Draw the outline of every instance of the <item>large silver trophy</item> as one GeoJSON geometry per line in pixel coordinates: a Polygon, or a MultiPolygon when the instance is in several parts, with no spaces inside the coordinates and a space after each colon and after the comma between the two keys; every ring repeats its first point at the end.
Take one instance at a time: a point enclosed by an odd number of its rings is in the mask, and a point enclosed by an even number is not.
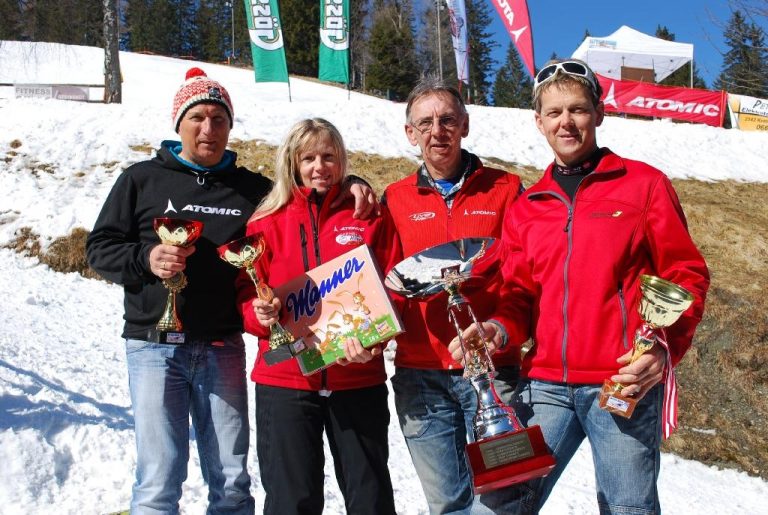
{"type": "Polygon", "coordinates": [[[548,451],[539,426],[523,427],[513,409],[501,401],[493,385],[496,372],[488,351],[489,341],[468,301],[460,292],[461,286],[469,283],[482,284],[490,274],[498,270],[499,244],[492,238],[467,238],[432,247],[406,259],[393,268],[386,277],[385,283],[388,288],[408,298],[424,299],[446,292],[448,321],[454,325],[466,359],[464,377],[471,382],[477,394],[478,406],[473,421],[473,441],[466,446],[467,455],[473,474],[474,493],[483,493],[545,475],[554,467],[555,461],[548,451]],[[473,321],[478,329],[479,339],[469,341],[463,338],[462,320],[473,321]]]}

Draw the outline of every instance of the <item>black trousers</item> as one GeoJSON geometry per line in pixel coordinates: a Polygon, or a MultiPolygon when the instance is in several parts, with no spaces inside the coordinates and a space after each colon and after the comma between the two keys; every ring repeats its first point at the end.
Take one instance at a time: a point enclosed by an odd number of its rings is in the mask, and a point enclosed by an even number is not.
{"type": "Polygon", "coordinates": [[[326,432],[334,462],[335,474],[343,496],[348,514],[395,515],[392,485],[387,464],[389,452],[388,443],[389,410],[387,401],[388,391],[385,384],[359,389],[335,391],[327,398],[316,392],[261,385],[257,384],[255,389],[257,451],[261,481],[266,493],[264,515],[321,515],[324,504],[324,472],[323,431],[326,432]]]}

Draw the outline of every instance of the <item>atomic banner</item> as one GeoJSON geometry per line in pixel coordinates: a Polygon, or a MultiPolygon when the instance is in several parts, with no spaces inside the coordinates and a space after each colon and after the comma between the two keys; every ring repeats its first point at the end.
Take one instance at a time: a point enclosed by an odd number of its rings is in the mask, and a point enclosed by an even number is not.
{"type": "Polygon", "coordinates": [[[726,93],[722,91],[714,91],[681,87],[661,86],[649,83],[614,79],[596,75],[604,92],[603,102],[606,112],[614,112],[660,118],[669,118],[719,127],[722,127],[726,105],[726,93]]]}

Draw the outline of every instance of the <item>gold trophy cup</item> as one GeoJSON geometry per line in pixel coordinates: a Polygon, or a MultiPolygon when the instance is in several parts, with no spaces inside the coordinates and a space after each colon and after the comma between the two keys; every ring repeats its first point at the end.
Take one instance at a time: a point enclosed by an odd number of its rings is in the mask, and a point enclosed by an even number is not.
{"type": "Polygon", "coordinates": [[[448,294],[448,317],[455,329],[467,360],[463,377],[470,381],[477,394],[478,406],[473,421],[474,441],[466,445],[467,457],[472,471],[474,493],[481,494],[548,474],[555,467],[555,459],[548,451],[540,426],[524,427],[511,407],[503,403],[496,392],[493,382],[496,372],[488,351],[489,340],[466,298],[458,290],[465,281],[479,278],[472,275],[473,268],[481,268],[498,258],[492,254],[499,247],[493,247],[494,240],[489,238],[466,238],[427,249],[405,260],[393,268],[387,276],[386,283],[389,288],[407,297],[429,297],[444,291],[448,294]],[[467,320],[467,314],[478,330],[479,339],[470,341],[464,340],[460,319],[467,320]],[[483,265],[478,261],[484,256],[488,259],[483,265]]]}
{"type": "MultiPolygon", "coordinates": [[[[630,360],[630,364],[635,362],[642,354],[651,349],[656,342],[656,329],[668,327],[675,323],[686,309],[690,306],[694,299],[690,292],[674,283],[652,275],[640,275],[640,282],[641,297],[638,309],[643,323],[634,336],[633,345],[633,352],[630,360]]],[[[638,399],[621,394],[624,386],[607,379],[601,390],[599,398],[599,406],[607,411],[626,418],[630,418],[637,404],[638,399]]]]}
{"type": "MultiPolygon", "coordinates": [[[[236,267],[244,269],[255,285],[257,296],[262,300],[269,302],[273,300],[274,294],[270,287],[264,282],[260,280],[255,269],[254,264],[262,255],[265,249],[265,244],[262,234],[248,236],[229,242],[218,247],[219,258],[236,267]]],[[[277,321],[270,327],[269,346],[270,350],[265,353],[264,357],[266,364],[272,365],[286,360],[296,356],[308,348],[302,339],[297,339],[277,321]]]]}
{"type": "MultiPolygon", "coordinates": [[[[176,303],[176,296],[187,284],[186,274],[179,272],[171,277],[163,280],[163,284],[169,291],[164,311],[156,326],[156,334],[150,334],[150,339],[165,343],[184,343],[186,335],[183,331],[183,325],[177,314],[176,303]]],[[[195,220],[159,217],[153,220],[153,227],[163,244],[189,248],[200,236],[203,229],[203,223],[195,220]]]]}

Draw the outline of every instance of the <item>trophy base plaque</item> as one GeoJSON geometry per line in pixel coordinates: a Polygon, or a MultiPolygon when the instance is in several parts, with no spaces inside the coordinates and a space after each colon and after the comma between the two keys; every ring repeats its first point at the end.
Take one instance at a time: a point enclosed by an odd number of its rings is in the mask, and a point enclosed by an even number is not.
{"type": "Polygon", "coordinates": [[[475,494],[480,494],[546,475],[555,467],[555,458],[550,455],[542,434],[540,426],[535,425],[520,431],[498,435],[468,444],[466,450],[473,476],[473,486],[475,494]]]}
{"type": "Polygon", "coordinates": [[[155,329],[149,329],[147,336],[147,340],[153,342],[165,344],[182,344],[186,343],[186,333],[182,331],[155,329]]]}
{"type": "Polygon", "coordinates": [[[622,395],[622,389],[617,390],[614,382],[606,379],[599,395],[599,407],[611,413],[627,418],[631,417],[638,402],[637,398],[622,395]]]}
{"type": "Polygon", "coordinates": [[[275,348],[265,352],[264,357],[265,362],[270,366],[290,359],[297,356],[308,348],[306,344],[301,338],[292,342],[280,345],[275,348]]]}

